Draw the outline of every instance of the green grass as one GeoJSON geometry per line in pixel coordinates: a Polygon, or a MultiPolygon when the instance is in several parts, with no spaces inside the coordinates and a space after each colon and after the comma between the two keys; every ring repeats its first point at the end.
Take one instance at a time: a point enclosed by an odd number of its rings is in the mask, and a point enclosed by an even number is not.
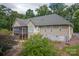
{"type": "Polygon", "coordinates": [[[73,46],[69,46],[64,48],[64,51],[68,53],[69,55],[76,56],[74,55],[79,55],[79,50],[78,52],[79,48],[79,45],[75,45],[73,46]]]}

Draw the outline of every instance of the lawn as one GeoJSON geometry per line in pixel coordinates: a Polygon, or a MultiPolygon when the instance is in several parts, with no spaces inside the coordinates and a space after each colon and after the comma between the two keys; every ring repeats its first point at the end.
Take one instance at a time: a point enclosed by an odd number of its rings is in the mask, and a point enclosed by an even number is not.
{"type": "Polygon", "coordinates": [[[69,54],[69,55],[74,56],[79,56],[79,45],[75,45],[73,46],[68,46],[63,49],[63,50],[69,54]]]}

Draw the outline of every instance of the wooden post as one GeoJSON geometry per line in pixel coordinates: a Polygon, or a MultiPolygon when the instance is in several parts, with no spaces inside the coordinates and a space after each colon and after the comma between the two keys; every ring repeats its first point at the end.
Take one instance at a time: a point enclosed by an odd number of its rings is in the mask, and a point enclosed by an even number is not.
{"type": "Polygon", "coordinates": [[[24,27],[24,39],[26,39],[26,27],[24,27]]]}
{"type": "Polygon", "coordinates": [[[25,40],[26,38],[26,26],[25,28],[25,40]]]}
{"type": "Polygon", "coordinates": [[[28,36],[28,27],[26,27],[26,40],[28,36]]]}
{"type": "Polygon", "coordinates": [[[23,26],[22,29],[22,41],[23,39],[23,33],[24,35],[23,30],[23,26]]]}

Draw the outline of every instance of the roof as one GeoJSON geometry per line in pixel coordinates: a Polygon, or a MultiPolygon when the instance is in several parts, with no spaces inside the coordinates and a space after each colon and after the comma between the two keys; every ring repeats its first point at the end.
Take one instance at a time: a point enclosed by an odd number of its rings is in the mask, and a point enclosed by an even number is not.
{"type": "Polygon", "coordinates": [[[62,17],[56,14],[51,14],[53,15],[47,15],[38,17],[30,18],[30,19],[34,24],[38,26],[49,25],[72,25],[70,22],[66,20],[62,17]]]}
{"type": "Polygon", "coordinates": [[[27,26],[28,20],[27,20],[16,18],[16,20],[12,27],[16,27],[23,26],[27,26]],[[15,24],[17,21],[19,25],[15,25],[15,24]]]}
{"type": "Polygon", "coordinates": [[[66,20],[62,17],[56,14],[50,14],[52,15],[47,15],[43,16],[35,17],[24,20],[18,20],[18,22],[19,22],[21,26],[26,26],[28,22],[28,21],[25,20],[31,20],[34,25],[36,26],[40,26],[53,25],[72,25],[72,23],[70,23],[70,22],[66,20]]]}

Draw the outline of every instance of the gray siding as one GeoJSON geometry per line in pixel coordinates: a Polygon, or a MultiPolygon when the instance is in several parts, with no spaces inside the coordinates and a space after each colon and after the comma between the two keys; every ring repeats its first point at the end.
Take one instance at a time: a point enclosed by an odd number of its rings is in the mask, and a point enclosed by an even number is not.
{"type": "Polygon", "coordinates": [[[45,37],[47,37],[47,38],[52,36],[53,37],[57,37],[61,36],[66,38],[64,39],[62,40],[67,40],[65,39],[69,40],[72,36],[73,32],[73,28],[71,26],[70,29],[70,35],[69,32],[69,26],[46,26],[44,27],[39,27],[39,33],[45,37]],[[69,36],[70,36],[70,37],[69,38],[69,36]]]}

